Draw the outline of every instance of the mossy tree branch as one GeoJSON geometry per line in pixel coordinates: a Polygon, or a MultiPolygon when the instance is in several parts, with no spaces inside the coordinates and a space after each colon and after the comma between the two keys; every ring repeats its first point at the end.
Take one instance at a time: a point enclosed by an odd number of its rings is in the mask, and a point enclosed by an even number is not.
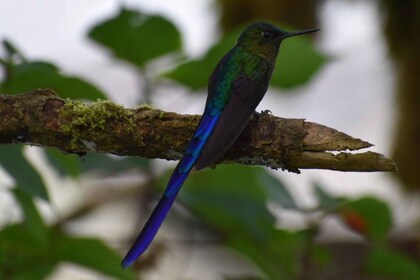
{"type": "MultiPolygon", "coordinates": [[[[135,109],[126,109],[109,101],[99,101],[91,103],[61,99],[52,90],[40,89],[28,93],[17,95],[0,95],[0,143],[4,144],[23,143],[40,146],[55,147],[67,153],[83,154],[89,152],[98,152],[174,160],[180,159],[200,117],[196,115],[181,115],[154,109],[148,106],[141,106],[135,109]]],[[[300,169],[327,169],[343,171],[395,171],[396,167],[392,160],[373,152],[353,153],[345,152],[371,147],[370,143],[352,137],[328,127],[299,119],[285,119],[266,114],[255,114],[249,124],[233,147],[220,161],[256,165],[263,165],[273,168],[280,168],[296,171],[300,169]]]]}

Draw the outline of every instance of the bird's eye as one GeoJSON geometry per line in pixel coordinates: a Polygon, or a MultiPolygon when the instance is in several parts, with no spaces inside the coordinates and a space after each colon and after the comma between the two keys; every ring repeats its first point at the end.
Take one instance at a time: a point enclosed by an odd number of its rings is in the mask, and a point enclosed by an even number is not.
{"type": "Polygon", "coordinates": [[[268,38],[272,38],[273,34],[271,31],[263,31],[261,34],[262,37],[268,39],[268,38]]]}

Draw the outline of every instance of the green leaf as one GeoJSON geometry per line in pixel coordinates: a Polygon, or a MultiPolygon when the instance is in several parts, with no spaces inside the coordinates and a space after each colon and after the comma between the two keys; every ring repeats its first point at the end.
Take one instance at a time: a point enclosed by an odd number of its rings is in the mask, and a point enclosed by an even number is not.
{"type": "Polygon", "coordinates": [[[365,263],[365,267],[366,271],[375,275],[380,276],[385,278],[383,279],[393,279],[416,280],[420,279],[420,265],[415,260],[411,259],[404,255],[398,252],[389,249],[384,247],[375,246],[370,253],[365,263]]]}
{"type": "Polygon", "coordinates": [[[52,264],[50,263],[46,264],[39,261],[36,265],[23,267],[19,268],[21,270],[15,271],[13,277],[7,276],[7,278],[2,278],[0,279],[21,280],[44,280],[48,278],[47,276],[52,272],[56,264],[52,264]]]}
{"type": "Polygon", "coordinates": [[[221,234],[229,246],[242,253],[257,264],[270,279],[294,279],[298,272],[298,261],[303,235],[298,232],[291,232],[279,230],[274,227],[275,220],[273,216],[267,209],[266,204],[269,194],[261,183],[261,177],[265,176],[266,171],[262,169],[243,166],[225,166],[221,165],[215,170],[205,170],[191,175],[186,182],[185,186],[180,195],[180,200],[186,204],[190,210],[209,226],[221,234]]]}
{"type": "Polygon", "coordinates": [[[118,279],[137,279],[135,274],[130,270],[123,270],[120,265],[121,257],[100,241],[96,239],[80,238],[60,236],[57,240],[54,241],[54,245],[50,253],[53,257],[60,261],[69,261],[103,273],[107,275],[115,277],[118,279]]]}
{"type": "Polygon", "coordinates": [[[53,270],[56,262],[50,262],[47,258],[49,242],[49,232],[42,219],[33,201],[33,198],[19,189],[14,189],[13,192],[16,199],[21,206],[24,218],[21,224],[17,224],[5,227],[0,232],[0,279],[28,280],[33,279],[45,279],[48,274],[53,270]]]}
{"type": "Polygon", "coordinates": [[[266,204],[266,193],[258,181],[257,175],[263,173],[262,169],[239,166],[219,166],[214,170],[204,170],[189,177],[185,184],[184,190],[181,194],[181,198],[183,202],[187,203],[188,207],[203,218],[209,223],[218,228],[221,228],[232,233],[244,231],[252,234],[256,239],[265,240],[267,233],[271,234],[271,230],[275,219],[267,209],[266,204]]]}
{"type": "Polygon", "coordinates": [[[219,42],[210,48],[204,57],[197,59],[188,61],[167,72],[163,73],[162,76],[171,79],[189,87],[194,90],[195,90],[207,87],[209,77],[219,61],[227,51],[233,47],[236,43],[236,41],[240,33],[240,29],[226,34],[225,34],[219,42]]]}
{"type": "Polygon", "coordinates": [[[24,224],[17,224],[4,227],[0,233],[0,279],[29,279],[45,279],[55,266],[56,262],[51,260],[47,244],[41,244],[35,236],[29,232],[30,229],[24,224]]]}
{"type": "Polygon", "coordinates": [[[282,230],[276,230],[272,229],[270,238],[262,242],[256,242],[251,236],[247,236],[246,232],[232,236],[231,235],[228,241],[229,246],[243,253],[259,267],[265,274],[271,280],[297,279],[299,272],[299,261],[304,241],[304,235],[300,232],[290,232],[282,230]]]}
{"type": "MultiPolygon", "coordinates": [[[[318,244],[314,243],[310,251],[311,257],[313,261],[319,268],[323,268],[330,264],[332,260],[332,255],[330,250],[323,245],[318,244]]],[[[313,239],[311,242],[314,242],[313,239]]]]}
{"type": "Polygon", "coordinates": [[[392,224],[392,219],[389,207],[385,202],[372,197],[365,197],[360,199],[350,201],[345,204],[339,209],[339,213],[345,224],[357,232],[364,234],[371,240],[375,242],[382,242],[387,236],[392,224]]]}
{"type": "Polygon", "coordinates": [[[80,175],[80,156],[72,154],[66,154],[56,149],[49,148],[45,150],[46,154],[48,160],[51,164],[62,177],[67,175],[72,177],[76,177],[80,175]]]}
{"type": "Polygon", "coordinates": [[[15,190],[14,194],[21,205],[25,216],[24,223],[7,226],[0,231],[0,279],[26,280],[35,279],[45,279],[48,274],[52,271],[59,262],[66,261],[75,263],[119,279],[137,279],[133,272],[129,270],[123,270],[120,266],[121,257],[114,251],[105,245],[101,241],[94,239],[68,237],[57,231],[50,231],[44,224],[33,202],[31,197],[19,190],[15,190]]]}
{"type": "Polygon", "coordinates": [[[0,163],[5,170],[13,177],[16,182],[16,186],[20,188],[23,191],[32,196],[36,196],[48,201],[48,194],[46,188],[42,179],[40,175],[32,166],[23,155],[23,145],[14,144],[12,145],[0,145],[0,163]]]}
{"type": "Polygon", "coordinates": [[[144,168],[148,165],[150,161],[145,158],[129,156],[119,156],[97,153],[89,153],[79,158],[81,170],[84,173],[94,171],[100,172],[101,174],[105,174],[109,175],[116,174],[120,172],[126,171],[132,168],[144,168]]]}
{"type": "Polygon", "coordinates": [[[98,88],[79,78],[62,75],[57,67],[50,63],[39,61],[35,62],[31,62],[19,64],[12,67],[12,74],[10,79],[3,82],[0,86],[1,91],[10,94],[16,94],[29,91],[38,88],[51,88],[58,92],[62,98],[97,100],[98,98],[105,99],[106,97],[98,88]]]}
{"type": "Polygon", "coordinates": [[[24,219],[23,224],[26,228],[27,233],[33,236],[35,240],[38,240],[41,244],[46,245],[48,240],[48,230],[43,221],[33,201],[32,197],[27,194],[19,189],[14,189],[13,192],[15,197],[19,203],[21,207],[24,214],[24,219]]]}
{"type": "MultiPolygon", "coordinates": [[[[285,88],[289,88],[306,83],[320,68],[326,61],[326,57],[318,52],[309,40],[299,37],[289,39],[282,43],[281,50],[276,63],[276,68],[270,84],[275,87],[285,88]]],[[[243,28],[225,34],[219,42],[209,49],[209,50],[202,58],[191,60],[180,65],[174,69],[162,75],[187,86],[195,90],[206,87],[208,82],[209,77],[218,62],[229,49],[233,48],[239,35],[243,28]]],[[[290,28],[285,28],[285,30],[290,30],[290,28]]]]}
{"type": "Polygon", "coordinates": [[[132,168],[145,168],[148,163],[148,159],[137,157],[129,157],[111,156],[107,154],[95,153],[91,153],[81,156],[71,154],[67,154],[55,149],[46,149],[47,160],[54,166],[61,176],[67,176],[78,177],[81,173],[96,172],[108,175],[126,171],[132,168]]]}
{"type": "Polygon", "coordinates": [[[0,233],[0,279],[45,279],[47,274],[50,273],[57,264],[64,261],[71,262],[97,271],[119,279],[137,279],[132,270],[123,270],[120,266],[121,257],[114,251],[105,245],[101,241],[94,239],[69,237],[65,236],[60,233],[50,231],[48,243],[41,246],[37,240],[28,231],[28,227],[21,224],[5,227],[0,233]],[[33,278],[29,278],[32,274],[33,278]]]}
{"type": "Polygon", "coordinates": [[[39,252],[45,250],[45,246],[32,234],[28,233],[28,227],[23,224],[15,224],[7,226],[0,231],[0,252],[5,254],[7,257],[7,262],[10,263],[9,259],[9,255],[14,255],[16,258],[27,259],[29,255],[33,256],[35,254],[39,255],[39,252]]]}
{"type": "Polygon", "coordinates": [[[13,44],[13,43],[6,39],[5,38],[2,42],[3,47],[5,50],[9,59],[13,59],[11,58],[16,57],[22,61],[26,61],[26,60],[19,50],[13,44]]]}
{"type": "Polygon", "coordinates": [[[178,30],[171,22],[160,16],[154,15],[149,15],[133,10],[122,8],[118,15],[95,26],[90,30],[88,36],[92,39],[110,49],[117,58],[125,60],[136,65],[141,69],[149,61],[158,57],[181,49],[181,36],[178,30]]]}
{"type": "Polygon", "coordinates": [[[262,172],[259,178],[261,185],[264,187],[270,198],[280,204],[283,208],[288,209],[299,209],[294,199],[284,184],[277,178],[267,172],[262,172]]]}
{"type": "Polygon", "coordinates": [[[314,181],[313,186],[315,190],[315,194],[318,200],[319,207],[327,211],[333,210],[343,203],[343,199],[334,197],[327,193],[324,189],[319,183],[315,182],[314,181]]]}
{"type": "Polygon", "coordinates": [[[311,41],[303,35],[287,39],[281,44],[281,49],[278,56],[274,73],[270,84],[275,87],[286,88],[292,88],[307,83],[312,77],[323,65],[327,61],[326,57],[318,52],[311,41]]]}
{"type": "Polygon", "coordinates": [[[5,50],[8,56],[12,56],[17,53],[19,53],[19,52],[12,43],[8,40],[4,40],[6,39],[2,40],[2,43],[3,47],[5,50]]]}

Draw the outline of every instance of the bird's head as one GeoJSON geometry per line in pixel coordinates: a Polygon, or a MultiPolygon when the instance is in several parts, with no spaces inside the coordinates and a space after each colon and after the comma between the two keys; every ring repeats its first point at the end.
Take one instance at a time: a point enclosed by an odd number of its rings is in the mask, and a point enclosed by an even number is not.
{"type": "Polygon", "coordinates": [[[245,48],[250,50],[251,52],[256,53],[265,57],[270,61],[274,61],[277,56],[279,49],[280,43],[285,39],[293,36],[305,34],[315,32],[320,29],[311,29],[293,32],[287,32],[280,29],[276,27],[269,23],[263,22],[256,22],[247,27],[241,34],[238,40],[237,45],[245,48]]]}

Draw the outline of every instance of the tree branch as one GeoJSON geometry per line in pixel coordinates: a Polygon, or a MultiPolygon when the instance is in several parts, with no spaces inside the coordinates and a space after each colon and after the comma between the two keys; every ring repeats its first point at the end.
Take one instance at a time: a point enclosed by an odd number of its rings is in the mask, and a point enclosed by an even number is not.
{"type": "MultiPolygon", "coordinates": [[[[39,89],[28,93],[17,95],[0,95],[0,144],[23,143],[40,146],[55,147],[67,153],[83,154],[89,152],[98,152],[174,160],[180,159],[198,123],[200,115],[184,115],[158,110],[144,105],[134,109],[126,109],[109,101],[97,101],[89,104],[77,101],[60,99],[53,91],[46,89],[39,89]]],[[[394,162],[380,154],[372,152],[356,153],[345,152],[371,147],[370,143],[354,138],[336,130],[311,122],[306,122],[302,119],[286,119],[264,114],[254,114],[246,128],[235,144],[220,161],[256,165],[263,165],[273,168],[280,168],[298,172],[298,168],[307,169],[327,169],[343,171],[397,171],[394,162]]]]}

